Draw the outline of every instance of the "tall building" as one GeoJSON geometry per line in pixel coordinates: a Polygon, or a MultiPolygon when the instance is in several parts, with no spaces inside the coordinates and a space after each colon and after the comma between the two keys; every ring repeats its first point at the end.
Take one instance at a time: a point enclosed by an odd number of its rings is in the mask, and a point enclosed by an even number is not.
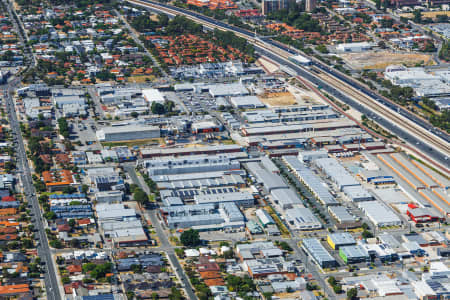
{"type": "Polygon", "coordinates": [[[305,7],[306,11],[309,12],[313,12],[316,7],[316,0],[306,0],[305,7]]]}
{"type": "Polygon", "coordinates": [[[262,5],[262,14],[266,15],[270,13],[275,11],[284,9],[288,9],[289,5],[289,0],[263,0],[262,5]]]}

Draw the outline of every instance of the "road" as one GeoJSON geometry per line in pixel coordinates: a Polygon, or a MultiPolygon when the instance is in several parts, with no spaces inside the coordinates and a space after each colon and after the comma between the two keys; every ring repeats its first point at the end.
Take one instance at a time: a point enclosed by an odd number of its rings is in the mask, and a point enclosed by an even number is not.
{"type": "Polygon", "coordinates": [[[296,71],[298,75],[323,88],[321,89],[329,94],[339,98],[362,113],[369,116],[372,115],[376,116],[376,121],[382,126],[391,131],[400,138],[405,139],[412,149],[423,156],[429,161],[433,161],[435,165],[449,167],[450,137],[448,134],[436,128],[423,119],[412,113],[400,106],[370,90],[355,80],[337,71],[330,68],[315,60],[313,64],[324,72],[350,85],[371,99],[375,103],[395,111],[408,120],[421,127],[423,132],[435,140],[437,145],[441,145],[442,151],[433,150],[429,145],[425,145],[421,139],[409,133],[407,129],[401,128],[404,124],[397,124],[389,118],[388,109],[382,114],[376,113],[353,100],[325,82],[312,72],[289,61],[279,53],[281,52],[293,54],[298,54],[300,51],[295,51],[286,46],[269,39],[263,40],[254,37],[254,33],[225,23],[188,10],[169,5],[147,0],[126,0],[129,2],[164,13],[175,14],[173,13],[182,14],[195,20],[210,28],[217,27],[223,30],[230,30],[243,37],[253,44],[258,51],[269,57],[277,63],[288,66],[296,71]]]}
{"type": "MultiPolygon", "coordinates": [[[[176,273],[178,278],[180,279],[189,299],[195,300],[198,299],[194,291],[190,282],[177,258],[175,254],[174,249],[168,240],[166,232],[163,229],[157,216],[157,208],[153,208],[150,210],[146,210],[145,215],[151,222],[155,230],[160,242],[160,247],[164,249],[168,256],[171,265],[176,273]]],[[[142,178],[137,176],[134,165],[126,164],[123,165],[124,170],[128,173],[133,183],[141,187],[147,194],[151,194],[149,187],[147,185],[142,178]]]]}
{"type": "Polygon", "coordinates": [[[4,93],[8,93],[5,96],[7,111],[16,150],[16,155],[17,159],[16,166],[19,170],[25,195],[32,207],[32,210],[34,214],[34,220],[33,224],[38,231],[36,240],[38,240],[39,246],[37,247],[38,255],[45,264],[46,266],[46,271],[44,274],[46,293],[46,299],[53,300],[57,300],[62,299],[59,288],[57,276],[57,272],[54,261],[53,261],[45,230],[44,222],[34,188],[30,169],[27,157],[19,122],[18,122],[13,99],[11,96],[15,88],[20,81],[16,78],[8,84],[8,85],[4,93]]]}

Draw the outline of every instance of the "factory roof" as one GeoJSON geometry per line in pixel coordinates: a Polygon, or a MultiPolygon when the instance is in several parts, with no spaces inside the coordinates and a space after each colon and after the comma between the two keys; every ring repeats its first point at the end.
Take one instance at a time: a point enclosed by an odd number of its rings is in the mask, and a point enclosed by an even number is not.
{"type": "Polygon", "coordinates": [[[302,244],[309,252],[314,258],[316,260],[320,263],[330,261],[335,261],[335,260],[320,242],[318,239],[314,238],[307,238],[302,240],[302,244]]]}
{"type": "Polygon", "coordinates": [[[283,208],[290,206],[297,205],[302,205],[303,203],[299,196],[298,197],[297,193],[292,190],[288,188],[284,188],[282,189],[278,189],[272,190],[270,194],[273,198],[273,200],[277,203],[283,208]]]}
{"type": "Polygon", "coordinates": [[[356,221],[356,220],[348,211],[345,207],[341,206],[330,206],[328,209],[339,221],[345,223],[345,222],[352,223],[356,221]]]}
{"type": "Polygon", "coordinates": [[[358,205],[367,215],[369,217],[376,223],[379,224],[394,222],[399,223],[401,222],[398,216],[389,209],[383,204],[378,201],[366,201],[362,202],[359,202],[358,205]]]}
{"type": "Polygon", "coordinates": [[[368,253],[365,248],[364,248],[359,245],[351,245],[347,246],[343,246],[338,249],[343,252],[347,258],[351,258],[366,257],[368,256],[368,253]]]}
{"type": "Polygon", "coordinates": [[[233,106],[238,108],[241,107],[260,108],[265,106],[260,100],[257,96],[239,96],[235,97],[231,97],[230,100],[233,106]]]}
{"type": "Polygon", "coordinates": [[[328,235],[332,242],[336,245],[343,245],[356,244],[356,242],[352,235],[351,234],[346,232],[341,232],[343,233],[333,233],[328,235]]]}
{"type": "Polygon", "coordinates": [[[353,176],[351,176],[347,170],[334,158],[322,158],[313,162],[324,171],[327,175],[333,179],[340,189],[346,186],[360,185],[353,176]]]}

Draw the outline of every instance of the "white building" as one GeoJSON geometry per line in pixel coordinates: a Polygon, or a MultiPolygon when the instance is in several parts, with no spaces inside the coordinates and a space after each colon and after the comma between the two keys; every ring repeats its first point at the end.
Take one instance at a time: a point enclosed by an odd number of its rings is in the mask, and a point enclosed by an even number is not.
{"type": "Polygon", "coordinates": [[[140,140],[151,139],[160,137],[160,131],[159,127],[153,126],[131,125],[127,125],[123,126],[117,126],[105,127],[97,131],[96,135],[99,141],[104,142],[115,142],[119,141],[140,140]]]}

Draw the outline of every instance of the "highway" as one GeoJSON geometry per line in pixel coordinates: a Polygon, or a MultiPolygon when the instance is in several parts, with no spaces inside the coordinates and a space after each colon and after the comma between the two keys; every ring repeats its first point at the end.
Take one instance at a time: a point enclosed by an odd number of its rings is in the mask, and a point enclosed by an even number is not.
{"type": "Polygon", "coordinates": [[[46,299],[53,300],[57,300],[62,299],[59,288],[57,276],[57,272],[51,253],[47,238],[43,219],[33,184],[31,173],[21,132],[14,105],[14,101],[11,95],[14,93],[14,89],[20,82],[19,78],[14,78],[8,85],[4,92],[4,98],[6,101],[6,105],[13,138],[15,145],[17,162],[16,165],[21,175],[21,179],[25,195],[31,207],[33,213],[32,222],[37,230],[37,235],[36,239],[38,244],[37,248],[38,254],[45,266],[46,270],[44,274],[46,293],[46,299]]]}
{"type": "Polygon", "coordinates": [[[297,72],[297,74],[317,86],[321,86],[322,90],[333,96],[338,98],[356,109],[370,118],[374,119],[382,126],[407,142],[412,150],[416,152],[424,159],[432,163],[443,171],[448,173],[450,148],[449,146],[450,138],[448,134],[434,127],[423,119],[401,107],[389,100],[375,93],[355,80],[341,73],[326,66],[312,58],[313,65],[329,75],[337,79],[336,84],[331,85],[329,84],[307,69],[299,66],[287,60],[287,55],[294,55],[299,53],[282,44],[269,39],[262,40],[254,37],[254,33],[248,31],[205,16],[195,12],[169,5],[147,0],[128,0],[126,1],[164,13],[185,15],[201,23],[207,27],[233,31],[238,35],[245,38],[254,45],[258,52],[262,53],[281,65],[286,65],[297,72]],[[361,104],[339,90],[340,85],[339,80],[350,86],[359,93],[364,94],[366,98],[370,98],[378,107],[377,111],[361,104]],[[427,135],[433,143],[426,142],[410,130],[415,126],[421,127],[421,135],[427,135]],[[401,115],[402,123],[392,121],[392,113],[401,115]],[[403,127],[409,122],[409,126],[403,127]]]}

